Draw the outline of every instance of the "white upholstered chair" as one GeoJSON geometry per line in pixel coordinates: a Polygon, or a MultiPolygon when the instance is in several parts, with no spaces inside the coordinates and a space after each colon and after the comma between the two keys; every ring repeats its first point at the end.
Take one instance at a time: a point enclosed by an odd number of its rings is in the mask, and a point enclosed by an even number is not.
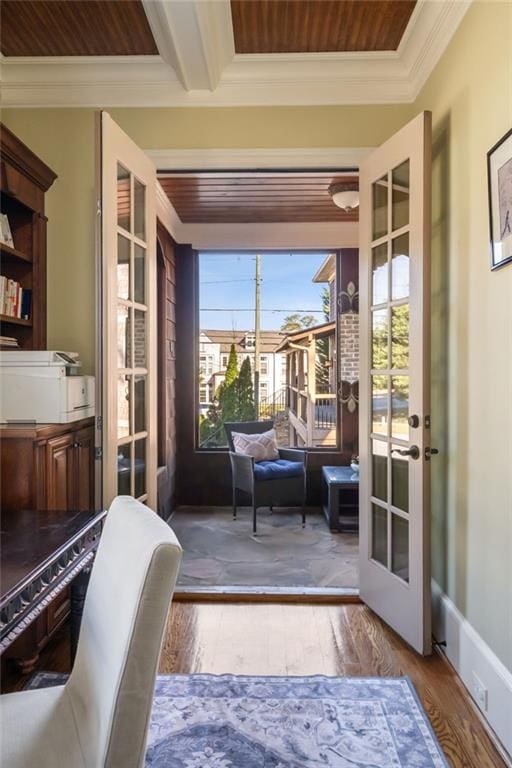
{"type": "Polygon", "coordinates": [[[0,696],[0,764],[6,768],[141,768],[144,764],[146,740],[161,644],[181,557],[181,548],[170,527],[148,508],[129,497],[119,497],[111,504],[94,564],[85,603],[76,660],[71,674],[65,686],[8,694],[0,696]]]}

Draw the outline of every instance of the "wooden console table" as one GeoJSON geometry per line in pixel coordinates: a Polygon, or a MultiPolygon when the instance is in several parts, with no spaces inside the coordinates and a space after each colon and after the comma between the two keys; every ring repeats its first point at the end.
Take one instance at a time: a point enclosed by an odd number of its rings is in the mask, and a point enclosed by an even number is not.
{"type": "MultiPolygon", "coordinates": [[[[91,564],[98,544],[106,512],[34,511],[27,510],[3,516],[1,534],[0,653],[13,658],[19,656],[14,651],[16,640],[21,640],[26,629],[41,617],[48,622],[54,621],[54,626],[43,628],[42,633],[48,635],[59,625],[58,617],[50,615],[46,609],[87,566],[91,564]]],[[[24,672],[30,671],[37,659],[37,654],[34,658],[22,659],[20,665],[24,672]]],[[[81,612],[72,605],[72,615],[81,612]]]]}

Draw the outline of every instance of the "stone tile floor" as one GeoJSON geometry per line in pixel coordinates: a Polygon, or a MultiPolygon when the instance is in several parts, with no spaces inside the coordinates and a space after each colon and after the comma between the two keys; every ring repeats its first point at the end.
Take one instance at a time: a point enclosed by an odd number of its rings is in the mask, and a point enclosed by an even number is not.
{"type": "Polygon", "coordinates": [[[261,508],[258,512],[258,536],[252,536],[252,509],[239,507],[237,520],[233,521],[230,507],[195,508],[184,507],[177,510],[169,522],[185,550],[177,587],[280,587],[303,588],[358,588],[358,535],[353,533],[331,533],[320,510],[308,509],[306,528],[302,530],[300,513],[295,510],[261,508]]]}

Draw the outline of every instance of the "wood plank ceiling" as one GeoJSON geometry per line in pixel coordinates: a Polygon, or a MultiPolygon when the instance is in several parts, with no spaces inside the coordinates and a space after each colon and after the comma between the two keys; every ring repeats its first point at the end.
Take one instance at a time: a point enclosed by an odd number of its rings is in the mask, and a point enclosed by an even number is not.
{"type": "Polygon", "coordinates": [[[289,53],[363,51],[396,51],[404,33],[417,0],[231,0],[235,45],[236,52],[240,54],[257,53],[289,53]]]}
{"type": "Polygon", "coordinates": [[[68,0],[1,0],[1,11],[0,49],[4,56],[76,56],[157,55],[158,53],[142,4],[139,0],[80,0],[72,2],[68,0]]]}
{"type": "Polygon", "coordinates": [[[357,210],[347,213],[335,206],[328,192],[329,185],[335,181],[358,181],[358,177],[332,173],[263,173],[240,172],[236,173],[186,173],[160,176],[159,181],[183,223],[243,223],[357,221],[357,210]]]}

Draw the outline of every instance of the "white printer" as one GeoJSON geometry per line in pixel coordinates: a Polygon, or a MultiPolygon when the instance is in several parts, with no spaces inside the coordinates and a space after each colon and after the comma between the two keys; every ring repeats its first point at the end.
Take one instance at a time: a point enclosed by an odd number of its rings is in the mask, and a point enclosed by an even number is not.
{"type": "Polygon", "coordinates": [[[0,351],[0,422],[55,423],[66,423],[94,415],[95,394],[94,377],[80,374],[81,364],[77,353],[57,351],[17,351],[0,351]]]}

